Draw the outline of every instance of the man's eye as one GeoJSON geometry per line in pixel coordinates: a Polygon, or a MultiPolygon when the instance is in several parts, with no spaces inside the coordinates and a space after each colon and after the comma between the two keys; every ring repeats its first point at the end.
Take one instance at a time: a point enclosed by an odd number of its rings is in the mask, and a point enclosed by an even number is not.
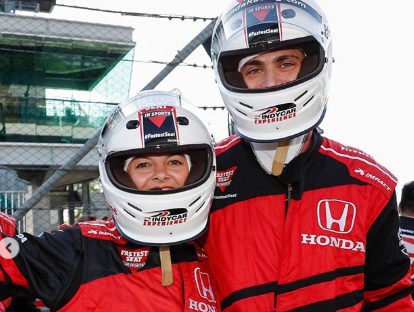
{"type": "Polygon", "coordinates": [[[279,67],[284,68],[290,67],[295,65],[295,64],[290,62],[285,62],[287,63],[280,64],[282,65],[279,67]]]}
{"type": "Polygon", "coordinates": [[[260,72],[260,69],[258,68],[254,68],[246,70],[246,75],[251,74],[255,74],[260,72]]]}

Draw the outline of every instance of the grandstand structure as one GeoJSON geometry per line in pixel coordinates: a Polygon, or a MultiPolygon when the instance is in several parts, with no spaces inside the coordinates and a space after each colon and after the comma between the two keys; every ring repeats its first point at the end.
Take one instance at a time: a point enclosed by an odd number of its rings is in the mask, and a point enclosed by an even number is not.
{"type": "MultiPolygon", "coordinates": [[[[11,212],[33,193],[77,150],[96,133],[115,106],[127,98],[129,94],[135,47],[132,37],[134,29],[130,27],[81,22],[72,20],[61,20],[27,13],[52,12],[56,0],[40,1],[17,1],[1,0],[0,5],[0,174],[0,209],[11,212]]],[[[37,233],[54,230],[61,223],[74,221],[76,209],[81,209],[82,213],[106,213],[106,205],[102,196],[90,193],[90,183],[98,178],[97,153],[94,148],[72,169],[65,175],[25,218],[21,230],[37,233]]]]}

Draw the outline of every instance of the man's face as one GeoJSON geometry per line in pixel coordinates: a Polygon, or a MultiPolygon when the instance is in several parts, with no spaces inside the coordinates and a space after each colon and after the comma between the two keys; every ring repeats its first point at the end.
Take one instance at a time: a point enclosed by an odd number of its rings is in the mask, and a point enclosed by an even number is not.
{"type": "Polygon", "coordinates": [[[249,89],[259,89],[271,87],[294,81],[298,76],[302,62],[305,57],[302,51],[298,49],[289,49],[287,50],[279,50],[261,54],[247,61],[240,69],[240,73],[242,74],[244,81],[249,89]]]}
{"type": "Polygon", "coordinates": [[[184,154],[166,155],[161,155],[148,155],[136,157],[129,163],[126,169],[136,187],[140,190],[168,190],[177,188],[183,186],[188,175],[189,171],[189,166],[186,158],[184,154]]]}

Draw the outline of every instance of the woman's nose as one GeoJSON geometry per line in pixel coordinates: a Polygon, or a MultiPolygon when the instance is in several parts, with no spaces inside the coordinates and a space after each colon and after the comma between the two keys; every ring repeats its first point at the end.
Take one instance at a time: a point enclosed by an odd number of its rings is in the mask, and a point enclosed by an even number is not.
{"type": "Polygon", "coordinates": [[[168,177],[168,176],[167,172],[163,166],[156,166],[155,169],[154,175],[154,179],[156,179],[162,181],[166,180],[168,177]]]}

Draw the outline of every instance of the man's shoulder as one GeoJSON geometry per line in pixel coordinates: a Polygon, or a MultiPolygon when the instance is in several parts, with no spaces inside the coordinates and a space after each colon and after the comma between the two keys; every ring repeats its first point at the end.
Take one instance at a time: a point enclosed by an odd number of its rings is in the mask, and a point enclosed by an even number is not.
{"type": "Polygon", "coordinates": [[[324,137],[323,138],[322,143],[320,148],[322,153],[333,157],[345,163],[359,162],[360,163],[369,163],[375,165],[379,165],[374,158],[369,154],[358,148],[340,143],[340,142],[324,137]]]}
{"type": "Polygon", "coordinates": [[[379,163],[369,154],[358,148],[342,144],[334,140],[324,137],[320,148],[320,152],[344,164],[348,169],[350,175],[364,182],[378,187],[387,193],[392,192],[396,187],[398,180],[388,169],[379,163]]]}
{"type": "Polygon", "coordinates": [[[235,134],[225,139],[224,139],[216,144],[215,149],[216,156],[218,156],[230,150],[235,146],[241,143],[243,139],[239,136],[235,134]]]}

